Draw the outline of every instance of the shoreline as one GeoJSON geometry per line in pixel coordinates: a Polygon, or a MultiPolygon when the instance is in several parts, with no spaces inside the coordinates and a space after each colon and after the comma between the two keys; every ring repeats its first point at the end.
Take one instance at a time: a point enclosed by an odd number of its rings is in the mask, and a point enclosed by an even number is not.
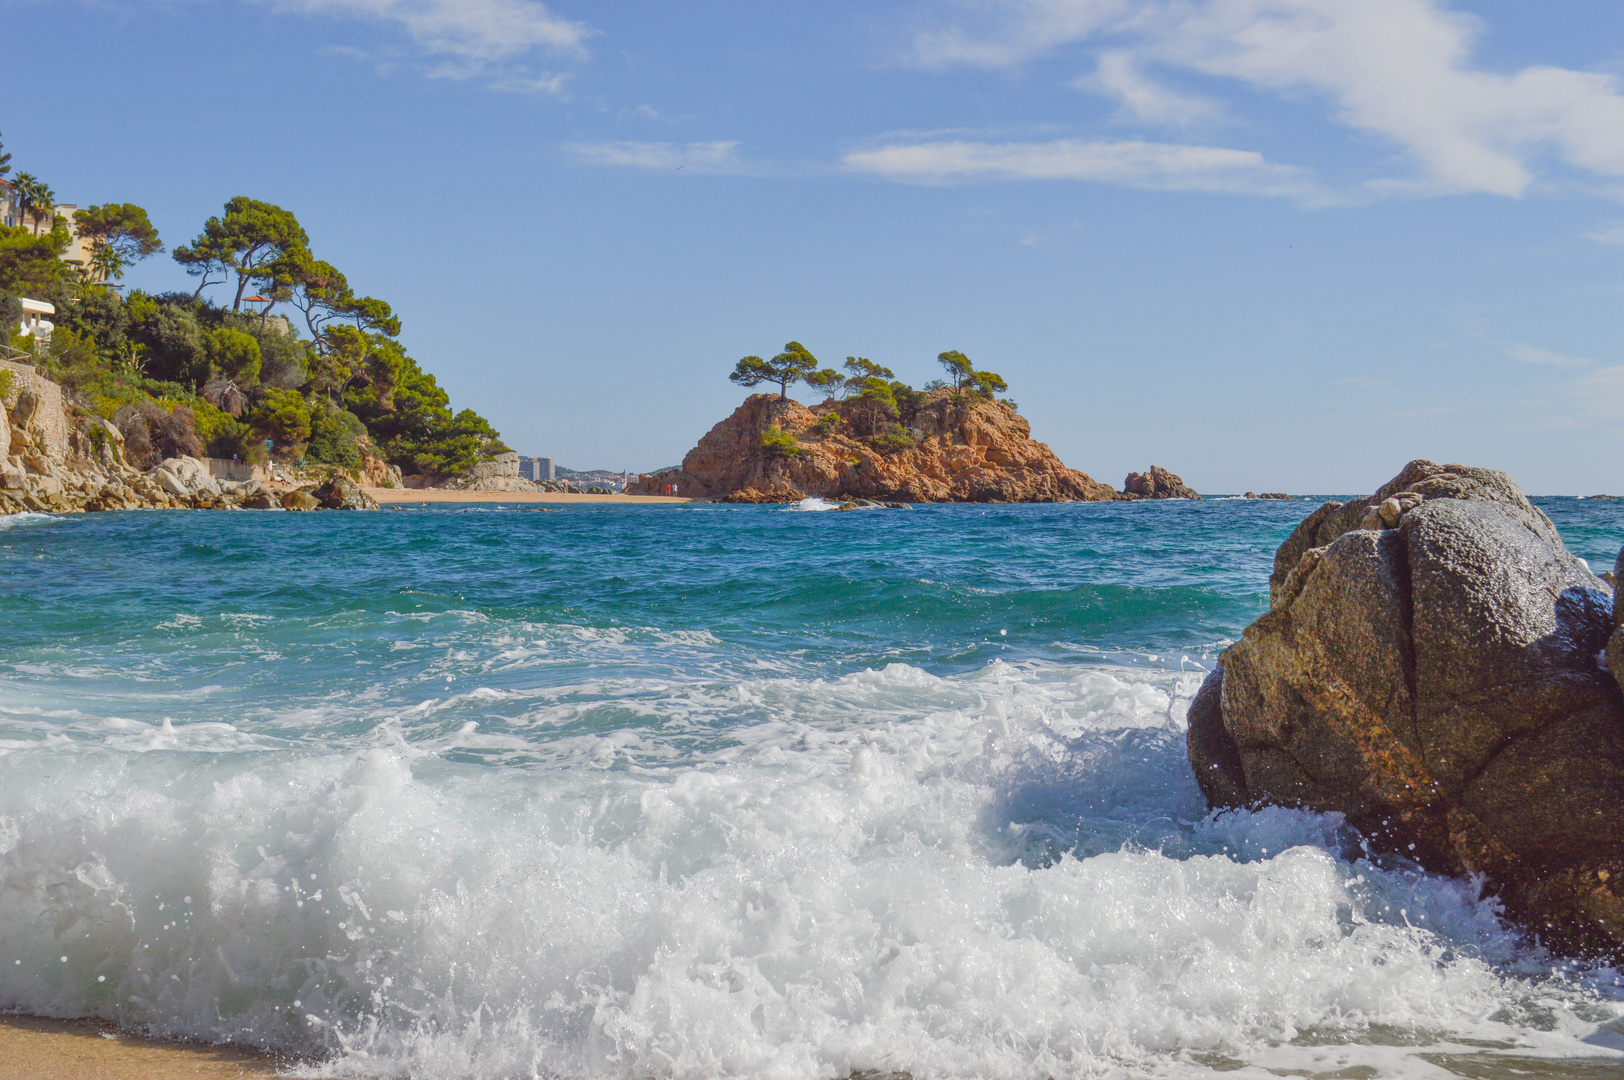
{"type": "Polygon", "coordinates": [[[685,504],[695,502],[692,498],[669,496],[630,496],[619,494],[579,494],[556,492],[522,492],[470,491],[439,489],[370,488],[362,489],[381,505],[483,503],[621,504],[626,505],[685,504]]]}
{"type": "Polygon", "coordinates": [[[93,1020],[62,1020],[13,1014],[0,1015],[0,1080],[168,1080],[181,1076],[204,1080],[279,1075],[279,1071],[297,1061],[229,1044],[218,1045],[151,1038],[123,1031],[111,1024],[93,1020]]]}

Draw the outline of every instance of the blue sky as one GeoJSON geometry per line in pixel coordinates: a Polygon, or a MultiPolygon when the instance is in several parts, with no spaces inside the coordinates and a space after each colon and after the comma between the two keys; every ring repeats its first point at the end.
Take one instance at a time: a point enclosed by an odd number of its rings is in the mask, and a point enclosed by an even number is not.
{"type": "MultiPolygon", "coordinates": [[[[9,45],[0,95],[0,136],[18,168],[43,176],[64,202],[132,201],[147,207],[170,247],[189,240],[229,196],[245,194],[294,209],[322,255],[403,315],[407,345],[454,395],[491,418],[514,448],[581,467],[646,469],[673,463],[743,396],[725,377],[736,358],[798,339],[828,363],[863,354],[922,384],[948,348],[1004,375],[1035,432],[1070,464],[1114,484],[1155,462],[1205,490],[1367,491],[1416,456],[1506,468],[1533,493],[1624,491],[1624,5],[1584,0],[976,0],[795,4],[453,0],[0,0],[9,45]]],[[[150,290],[190,287],[163,255],[129,275],[150,290]]]]}

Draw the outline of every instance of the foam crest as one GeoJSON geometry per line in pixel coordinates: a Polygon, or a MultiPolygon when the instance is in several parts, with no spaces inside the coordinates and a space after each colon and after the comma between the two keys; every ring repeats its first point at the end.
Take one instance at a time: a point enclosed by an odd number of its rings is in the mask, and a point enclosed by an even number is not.
{"type": "MultiPolygon", "coordinates": [[[[323,1054],[323,1075],[828,1078],[877,1068],[941,1077],[1075,1078],[1127,1069],[1164,1074],[1201,1070],[1200,1053],[1273,1063],[1303,1038],[1358,1041],[1374,1028],[1412,1031],[1421,1042],[1484,1037],[1570,1054],[1610,1016],[1576,990],[1513,974],[1526,953],[1469,885],[1353,858],[1340,819],[1277,809],[1207,817],[1183,757],[1184,714],[1200,673],[993,666],[949,678],[895,664],[827,679],[768,678],[723,686],[664,687],[643,730],[623,723],[560,737],[573,751],[511,769],[485,764],[501,745],[460,719],[429,739],[404,720],[381,722],[347,752],[244,748],[223,732],[113,725],[68,756],[12,742],[0,757],[0,1003],[35,1013],[102,1016],[136,1028],[323,1054]],[[1534,1006],[1553,1017],[1542,1036],[1508,1017],[1534,1006]]],[[[460,705],[551,707],[503,690],[471,688],[460,705]]]]}

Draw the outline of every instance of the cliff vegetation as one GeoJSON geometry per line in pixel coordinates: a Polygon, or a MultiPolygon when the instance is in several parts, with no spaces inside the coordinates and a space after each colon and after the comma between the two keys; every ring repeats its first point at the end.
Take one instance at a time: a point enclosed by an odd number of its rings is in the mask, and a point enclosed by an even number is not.
{"type": "Polygon", "coordinates": [[[291,211],[250,197],[235,197],[188,243],[174,249],[173,256],[197,282],[194,291],[121,296],[117,284],[129,266],[164,249],[144,210],[131,204],[92,205],[68,218],[56,211],[54,194],[38,177],[21,172],[12,183],[23,223],[0,229],[0,347],[4,357],[30,363],[65,390],[71,410],[112,422],[124,435],[128,462],[143,469],[167,458],[190,455],[297,464],[327,464],[387,478],[390,464],[405,473],[449,475],[463,472],[507,449],[490,423],[470,409],[453,411],[448,394],[401,344],[401,321],[387,302],[358,292],[338,268],[316,256],[310,237],[291,211]],[[49,336],[20,333],[21,297],[46,301],[57,309],[49,336]],[[84,258],[67,260],[76,233],[84,258]],[[224,285],[227,300],[217,303],[208,290],[224,285]]]}

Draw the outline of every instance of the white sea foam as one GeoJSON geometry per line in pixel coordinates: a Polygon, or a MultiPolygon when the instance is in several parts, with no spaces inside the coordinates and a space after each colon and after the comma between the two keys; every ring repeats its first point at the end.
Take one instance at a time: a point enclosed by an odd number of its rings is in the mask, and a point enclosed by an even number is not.
{"type": "Polygon", "coordinates": [[[26,526],[42,524],[56,520],[56,516],[50,514],[26,511],[15,514],[0,515],[0,531],[26,526]]]}
{"type": "Polygon", "coordinates": [[[838,509],[839,504],[818,497],[810,497],[802,499],[795,503],[781,508],[786,511],[797,512],[818,512],[838,509]]]}
{"type": "Polygon", "coordinates": [[[154,1031],[324,1053],[321,1075],[827,1078],[894,1068],[922,1077],[1057,1078],[1207,1073],[1212,1063],[1320,1072],[1426,1075],[1433,1069],[1383,1031],[1445,1048],[1466,1037],[1548,1054],[1609,1053],[1612,1011],[1542,973],[1471,885],[1353,859],[1339,818],[1278,809],[1207,817],[1184,760],[1184,714],[1201,672],[993,665],[971,676],[944,677],[896,664],[838,677],[687,685],[628,679],[522,692],[467,684],[415,717],[376,723],[344,752],[269,750],[225,724],[73,722],[73,753],[16,739],[0,747],[0,1006],[46,1014],[97,1015],[154,1031]],[[545,742],[477,719],[481,708],[568,730],[545,742]],[[644,711],[642,722],[592,723],[591,695],[644,711]],[[528,747],[527,767],[492,768],[481,762],[528,747]]]}

